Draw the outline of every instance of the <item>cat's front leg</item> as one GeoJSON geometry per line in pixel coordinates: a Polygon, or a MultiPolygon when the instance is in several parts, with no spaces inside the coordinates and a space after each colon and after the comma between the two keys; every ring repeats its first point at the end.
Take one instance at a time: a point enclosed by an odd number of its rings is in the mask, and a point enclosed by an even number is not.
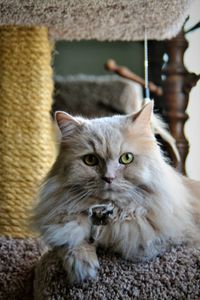
{"type": "Polygon", "coordinates": [[[90,219],[86,213],[82,213],[77,216],[70,215],[68,216],[64,216],[63,219],[59,218],[60,223],[55,225],[50,225],[46,235],[48,231],[48,241],[52,246],[56,248],[59,256],[63,260],[63,265],[68,274],[69,278],[71,282],[80,282],[88,278],[95,278],[97,270],[99,266],[98,258],[97,258],[95,245],[90,243],[91,225],[90,219]]]}
{"type": "Polygon", "coordinates": [[[63,265],[68,274],[71,283],[74,282],[81,282],[89,278],[95,278],[96,276],[97,271],[99,267],[99,264],[96,252],[96,248],[94,244],[90,244],[86,241],[75,247],[70,249],[69,247],[65,246],[62,247],[58,249],[58,255],[62,258],[63,262],[63,265]]]}

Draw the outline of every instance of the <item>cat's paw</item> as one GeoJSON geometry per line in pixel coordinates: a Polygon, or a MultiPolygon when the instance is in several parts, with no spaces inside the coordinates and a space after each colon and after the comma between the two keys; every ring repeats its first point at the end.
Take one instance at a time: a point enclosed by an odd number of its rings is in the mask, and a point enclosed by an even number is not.
{"type": "Polygon", "coordinates": [[[112,218],[114,207],[110,203],[108,204],[95,205],[91,207],[90,206],[89,212],[89,216],[93,225],[107,225],[110,221],[112,218]]]}
{"type": "Polygon", "coordinates": [[[99,264],[95,249],[92,245],[86,245],[88,246],[82,245],[84,246],[79,246],[79,247],[68,252],[65,256],[63,262],[64,267],[68,274],[71,283],[76,282],[81,282],[85,280],[90,278],[94,279],[96,277],[97,271],[99,267],[99,264]]]}

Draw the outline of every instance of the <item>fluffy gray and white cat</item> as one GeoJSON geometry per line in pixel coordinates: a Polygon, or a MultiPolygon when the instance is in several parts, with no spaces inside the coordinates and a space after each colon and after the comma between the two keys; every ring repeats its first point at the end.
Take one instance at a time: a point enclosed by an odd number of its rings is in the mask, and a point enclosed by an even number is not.
{"type": "Polygon", "coordinates": [[[150,123],[152,112],[152,102],[143,107],[139,112],[131,115],[100,118],[90,120],[79,117],[75,117],[63,112],[56,112],[56,119],[62,135],[59,154],[41,189],[38,203],[34,211],[34,221],[45,242],[49,245],[56,248],[71,281],[81,281],[89,277],[95,277],[99,266],[96,249],[99,245],[119,253],[125,258],[133,260],[149,259],[157,255],[169,240],[176,242],[190,242],[195,243],[199,241],[200,191],[200,184],[180,175],[169,165],[165,161],[152,131],[150,123]]]}

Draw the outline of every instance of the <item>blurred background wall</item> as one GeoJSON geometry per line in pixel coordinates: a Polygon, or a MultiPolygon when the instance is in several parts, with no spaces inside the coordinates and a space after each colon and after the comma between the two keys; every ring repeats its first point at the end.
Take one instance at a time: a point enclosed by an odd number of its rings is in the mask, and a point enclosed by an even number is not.
{"type": "Polygon", "coordinates": [[[104,70],[104,65],[108,58],[112,58],[116,60],[118,64],[126,65],[139,75],[143,76],[143,42],[100,42],[93,40],[90,41],[72,42],[61,41],[57,42],[56,46],[56,50],[54,58],[54,63],[55,73],[61,75],[82,74],[99,75],[108,74],[108,71],[104,70]]]}

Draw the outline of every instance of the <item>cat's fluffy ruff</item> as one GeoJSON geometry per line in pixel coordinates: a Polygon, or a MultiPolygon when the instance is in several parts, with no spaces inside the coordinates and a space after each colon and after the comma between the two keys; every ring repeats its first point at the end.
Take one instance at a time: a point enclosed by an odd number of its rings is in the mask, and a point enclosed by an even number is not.
{"type": "Polygon", "coordinates": [[[158,254],[170,239],[175,242],[199,241],[199,228],[197,222],[198,211],[200,207],[198,199],[200,189],[198,184],[198,191],[193,193],[193,187],[197,188],[197,183],[192,183],[187,179],[176,173],[176,171],[165,162],[150,127],[150,122],[152,111],[152,104],[148,103],[139,113],[128,116],[118,116],[89,120],[81,118],[75,118],[63,112],[58,112],[56,118],[62,134],[60,152],[56,161],[45,181],[41,189],[39,202],[34,211],[34,223],[46,242],[53,247],[57,247],[58,253],[63,259],[63,264],[67,271],[71,280],[81,281],[89,277],[95,277],[98,266],[98,260],[96,254],[96,246],[101,245],[118,252],[128,259],[148,259],[158,254]],[[94,227],[88,214],[89,208],[94,205],[111,203],[115,209],[115,216],[107,225],[94,227]],[[91,167],[85,164],[82,157],[89,153],[96,153],[99,158],[99,165],[91,167]],[[127,152],[134,153],[134,161],[127,165],[119,164],[120,155],[127,152]],[[101,179],[105,176],[111,176],[115,180],[110,184],[101,179]],[[96,240],[91,244],[92,229],[96,229],[96,240]]]}

